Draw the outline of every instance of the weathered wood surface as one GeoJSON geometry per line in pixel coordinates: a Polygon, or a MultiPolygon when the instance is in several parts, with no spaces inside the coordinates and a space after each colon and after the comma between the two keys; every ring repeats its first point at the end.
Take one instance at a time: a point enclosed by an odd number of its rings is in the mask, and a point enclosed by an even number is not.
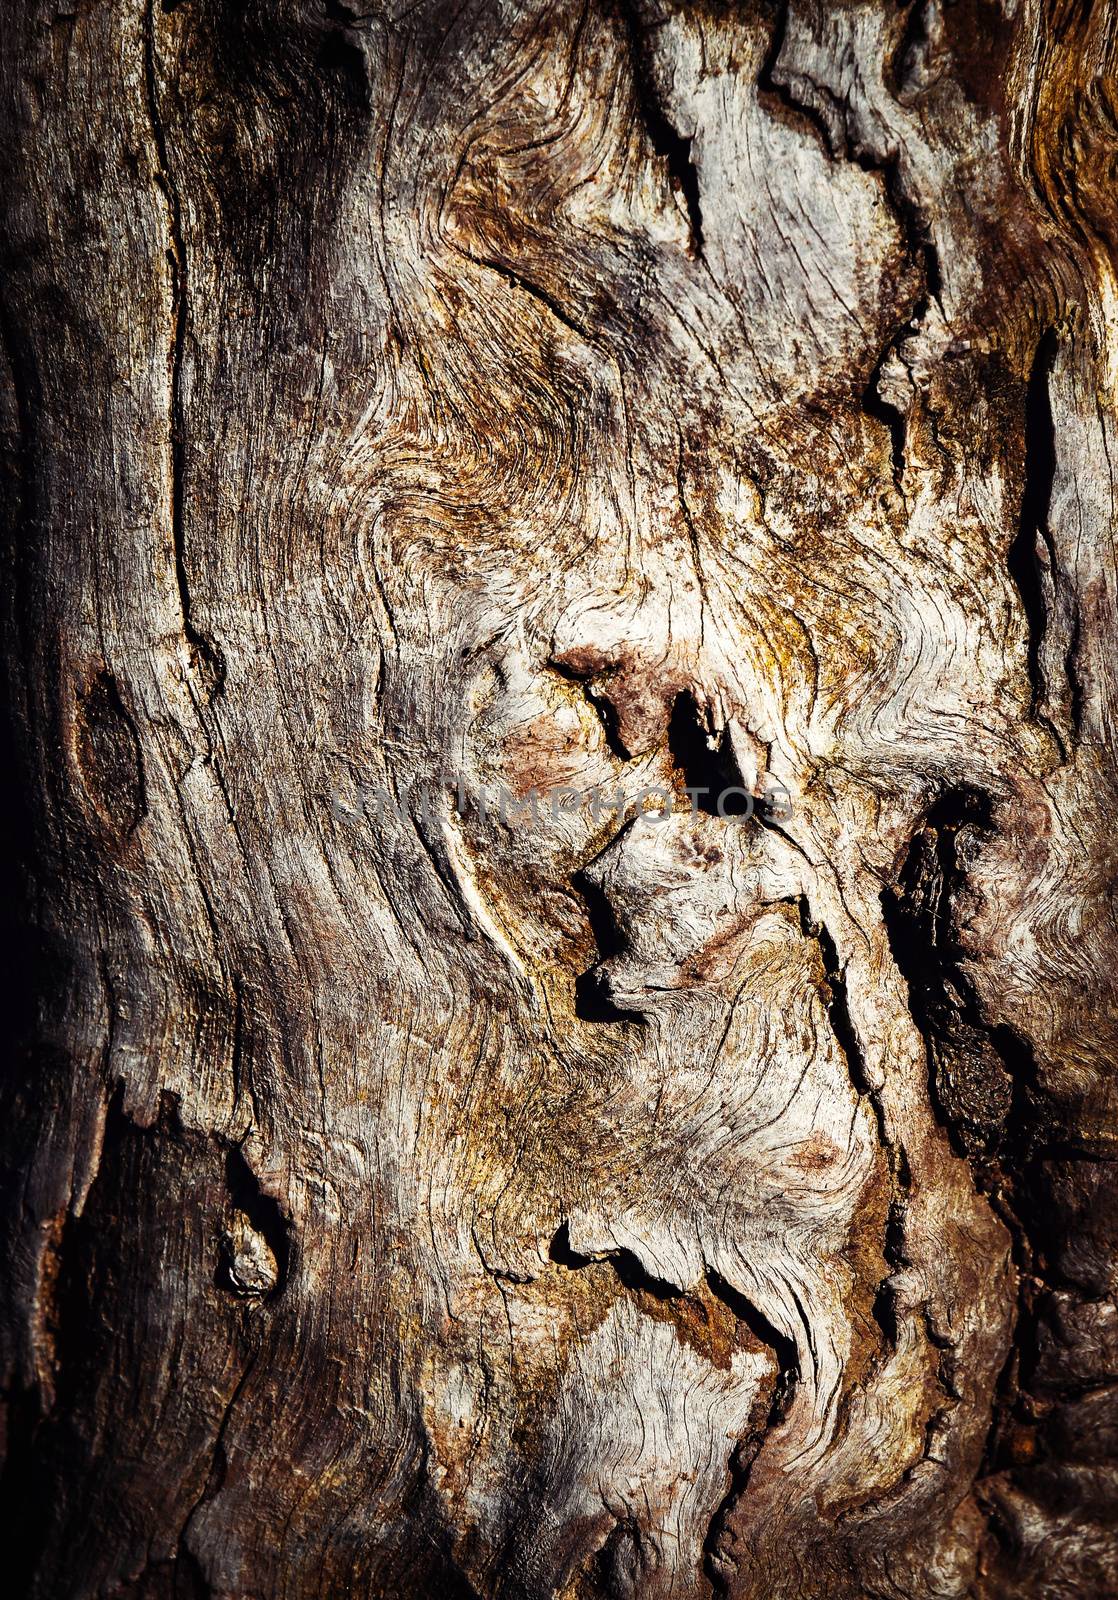
{"type": "Polygon", "coordinates": [[[6,4],[2,56],[4,401],[12,781],[27,868],[9,1034],[25,1012],[3,1122],[12,1267],[2,1321],[7,1401],[6,1564],[33,1597],[766,1597],[1108,1596],[1118,1590],[1115,868],[1117,332],[1115,8],[1060,0],[755,4],[472,0],[6,4]],[[683,803],[660,822],[567,809],[479,814],[478,795],[618,786],[786,788],[790,805],[726,819],[683,803]]]}

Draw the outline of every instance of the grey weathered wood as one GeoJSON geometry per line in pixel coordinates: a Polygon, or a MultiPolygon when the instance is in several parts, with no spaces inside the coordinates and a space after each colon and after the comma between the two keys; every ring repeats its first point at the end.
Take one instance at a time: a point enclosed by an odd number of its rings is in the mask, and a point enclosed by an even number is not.
{"type": "Polygon", "coordinates": [[[7,1400],[6,1553],[19,1592],[38,1597],[786,1597],[1106,1596],[1118,1572],[1115,868],[1116,560],[1115,8],[1053,0],[756,4],[475,0],[34,4],[4,7],[2,241],[12,825],[24,858],[4,1141],[10,1265],[0,1326],[7,1400]],[[675,793],[670,817],[594,813],[589,793],[675,793]],[[748,819],[683,799],[696,785],[770,796],[748,819]]]}

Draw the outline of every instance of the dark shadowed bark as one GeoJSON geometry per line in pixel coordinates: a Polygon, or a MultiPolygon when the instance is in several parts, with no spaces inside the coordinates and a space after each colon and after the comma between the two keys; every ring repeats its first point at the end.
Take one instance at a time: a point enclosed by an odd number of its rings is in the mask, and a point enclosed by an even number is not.
{"type": "Polygon", "coordinates": [[[1118,1594],[1118,1012],[1115,871],[1118,96],[1114,5],[1063,0],[393,0],[7,0],[0,76],[7,810],[10,1062],[1,1128],[8,1269],[0,1308],[5,1566],[20,1596],[202,1600],[669,1600],[1041,1600],[1118,1594]]]}

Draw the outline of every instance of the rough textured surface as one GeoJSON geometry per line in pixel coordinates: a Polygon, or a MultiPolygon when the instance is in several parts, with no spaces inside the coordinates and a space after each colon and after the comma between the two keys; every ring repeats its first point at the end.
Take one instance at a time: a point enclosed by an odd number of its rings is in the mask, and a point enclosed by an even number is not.
{"type": "Polygon", "coordinates": [[[702,0],[127,0],[7,1],[0,88],[10,826],[21,848],[3,1137],[9,1265],[0,1329],[6,1404],[5,1561],[26,1596],[634,1600],[1109,1596],[1118,1586],[1118,1177],[1115,865],[1118,96],[1113,5],[1034,0],[761,4],[702,0]],[[750,818],[682,800],[661,820],[592,811],[586,792],[776,791],[750,818]],[[531,817],[531,790],[575,792],[531,817]]]}

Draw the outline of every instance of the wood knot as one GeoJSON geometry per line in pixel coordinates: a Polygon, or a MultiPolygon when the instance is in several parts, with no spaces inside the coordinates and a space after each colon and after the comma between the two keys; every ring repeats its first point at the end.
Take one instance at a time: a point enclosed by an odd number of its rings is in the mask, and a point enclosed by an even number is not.
{"type": "Polygon", "coordinates": [[[280,1273],[276,1256],[263,1234],[257,1231],[244,1213],[236,1212],[222,1236],[222,1258],[220,1280],[223,1287],[244,1298],[265,1298],[278,1287],[280,1273]]]}
{"type": "Polygon", "coordinates": [[[82,789],[103,829],[119,842],[127,839],[146,810],[140,742],[132,720],[125,707],[115,678],[106,670],[100,670],[85,689],[79,690],[74,713],[73,744],[74,758],[82,789]]]}

